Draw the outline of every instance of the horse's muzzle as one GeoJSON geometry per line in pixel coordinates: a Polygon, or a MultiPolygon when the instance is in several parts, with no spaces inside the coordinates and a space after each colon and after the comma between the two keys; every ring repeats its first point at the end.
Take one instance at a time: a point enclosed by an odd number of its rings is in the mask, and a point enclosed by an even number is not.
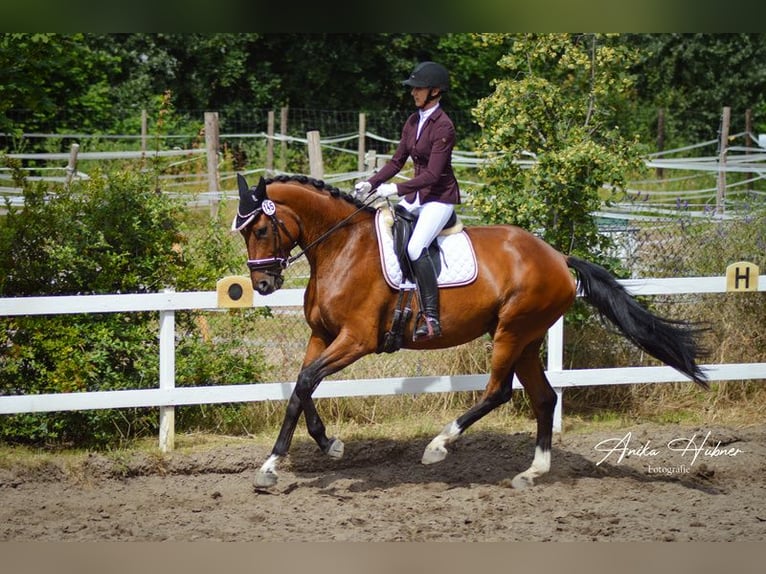
{"type": "Polygon", "coordinates": [[[267,295],[281,288],[285,279],[282,276],[282,272],[288,265],[288,261],[283,258],[267,258],[269,259],[248,260],[247,265],[251,272],[251,278],[254,290],[261,295],[267,295]],[[258,272],[258,277],[255,276],[258,272]]]}
{"type": "Polygon", "coordinates": [[[284,280],[280,272],[266,272],[256,277],[251,272],[251,278],[254,290],[261,295],[268,295],[281,288],[283,284],[284,280]]]}

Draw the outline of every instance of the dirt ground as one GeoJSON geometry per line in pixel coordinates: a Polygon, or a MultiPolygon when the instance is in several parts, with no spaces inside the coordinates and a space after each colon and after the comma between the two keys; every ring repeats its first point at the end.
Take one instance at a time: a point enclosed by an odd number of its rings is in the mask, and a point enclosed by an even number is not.
{"type": "Polygon", "coordinates": [[[269,491],[253,488],[254,473],[269,453],[269,447],[240,440],[211,448],[157,455],[137,452],[121,457],[90,454],[76,464],[51,462],[0,467],[0,541],[14,541],[390,541],[766,541],[766,424],[738,428],[642,424],[623,429],[565,433],[555,437],[551,472],[530,489],[519,491],[507,487],[508,479],[530,465],[535,439],[529,432],[468,431],[441,464],[425,466],[418,461],[429,438],[346,440],[346,456],[338,462],[322,456],[311,441],[296,440],[289,459],[280,466],[280,482],[269,491]]]}

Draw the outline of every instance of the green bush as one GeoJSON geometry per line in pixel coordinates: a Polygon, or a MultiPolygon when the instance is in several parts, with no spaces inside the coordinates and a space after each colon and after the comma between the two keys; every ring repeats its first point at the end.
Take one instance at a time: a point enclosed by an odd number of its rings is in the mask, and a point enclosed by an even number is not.
{"type": "MultiPolygon", "coordinates": [[[[0,219],[0,297],[156,292],[168,287],[181,291],[214,289],[215,279],[240,267],[241,252],[221,220],[189,213],[186,206],[156,191],[151,173],[125,172],[107,174],[94,173],[89,181],[75,182],[69,189],[19,181],[24,187],[25,208],[17,210],[7,205],[8,214],[0,219]]],[[[97,313],[86,314],[0,318],[0,394],[8,395],[157,388],[159,371],[158,318],[156,313],[97,313]]],[[[113,409],[88,411],[13,415],[0,417],[0,439],[15,442],[90,445],[103,445],[157,431],[157,409],[113,409]]],[[[201,335],[197,311],[177,313],[177,331],[183,334],[177,345],[176,384],[193,386],[257,381],[265,368],[261,355],[234,337],[212,338],[201,335]]],[[[177,423],[200,425],[199,407],[185,408],[177,423]]]]}

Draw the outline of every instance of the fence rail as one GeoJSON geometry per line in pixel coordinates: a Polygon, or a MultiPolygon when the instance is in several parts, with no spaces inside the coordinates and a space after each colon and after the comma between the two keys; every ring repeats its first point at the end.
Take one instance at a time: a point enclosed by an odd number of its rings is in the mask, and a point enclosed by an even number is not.
{"type": "MultiPolygon", "coordinates": [[[[23,168],[30,171],[62,171],[65,175],[29,175],[29,181],[44,180],[67,183],[74,177],[87,178],[87,174],[77,171],[77,161],[119,159],[153,159],[170,156],[189,156],[175,164],[192,163],[196,167],[183,173],[160,174],[162,190],[185,196],[190,206],[210,205],[214,209],[224,197],[236,196],[236,187],[228,185],[237,171],[262,172],[267,174],[304,172],[304,164],[288,166],[287,147],[306,147],[310,168],[308,174],[335,185],[343,185],[368,176],[390,157],[389,153],[399,140],[378,135],[368,128],[368,114],[359,113],[355,123],[356,131],[320,137],[320,131],[310,131],[298,137],[295,129],[287,129],[288,109],[282,108],[278,130],[271,110],[266,131],[219,133],[218,112],[204,112],[204,146],[186,149],[148,150],[149,133],[105,136],[84,134],[22,134],[28,138],[83,139],[88,138],[141,139],[142,151],[126,151],[59,153],[7,153],[7,158],[53,162],[69,159],[67,167],[41,167],[23,168]],[[235,147],[241,140],[263,139],[267,148],[265,165],[247,171],[243,165],[228,173],[218,168],[223,143],[235,147]],[[326,174],[322,161],[322,152],[357,156],[357,170],[326,174]],[[280,158],[274,159],[277,144],[280,158]],[[199,164],[204,158],[207,164],[204,168],[199,164]],[[376,153],[370,146],[382,148],[376,153]]],[[[760,202],[766,195],[762,189],[766,174],[766,133],[756,138],[751,132],[740,132],[681,148],[653,153],[644,158],[645,165],[660,172],[672,170],[691,174],[681,188],[658,191],[672,181],[662,176],[657,180],[628,182],[625,197],[603,207],[598,216],[615,219],[640,218],[659,219],[678,216],[725,219],[743,216],[739,198],[744,196],[760,202]],[[677,155],[695,149],[718,146],[717,155],[685,157],[677,155]],[[737,176],[727,183],[727,174],[737,176]],[[710,177],[718,178],[711,188],[710,177]],[[745,145],[732,145],[738,141],[745,145]]],[[[452,162],[463,177],[487,161],[487,157],[468,150],[453,150],[452,162]]],[[[4,186],[0,191],[15,208],[23,205],[22,188],[4,186]]],[[[200,145],[200,133],[184,135],[164,135],[163,139],[188,139],[190,145],[200,145]]],[[[466,189],[484,184],[460,178],[461,187],[466,189]]],[[[530,167],[536,159],[530,153],[528,158],[517,162],[524,167],[530,167]]],[[[12,181],[12,175],[0,166],[0,180],[12,181]]],[[[343,127],[350,129],[354,122],[343,127]]]]}
{"type": "MultiPolygon", "coordinates": [[[[46,315],[83,313],[159,311],[159,387],[154,389],[0,396],[0,414],[33,413],[59,411],[147,407],[160,407],[159,446],[162,451],[172,450],[174,445],[174,406],[289,399],[295,383],[266,383],[175,388],[175,311],[218,308],[218,292],[182,292],[166,291],[162,293],[74,296],[0,298],[0,316],[46,315]]],[[[563,318],[549,330],[547,375],[559,398],[554,418],[554,430],[561,431],[563,389],[584,386],[674,382],[683,382],[689,380],[671,367],[629,367],[598,369],[563,369],[563,318]]],[[[484,374],[324,381],[313,395],[317,398],[452,392],[483,390],[487,378],[484,374]]],[[[670,295],[727,292],[727,277],[694,277],[688,278],[636,279],[619,281],[634,295],[670,295]]],[[[766,379],[766,363],[704,364],[711,381],[766,379]]],[[[304,289],[286,289],[267,296],[254,295],[253,307],[302,306],[304,289]]],[[[766,291],[766,274],[758,277],[758,291],[766,291]]],[[[518,379],[514,378],[513,388],[521,389],[518,379]]]]}

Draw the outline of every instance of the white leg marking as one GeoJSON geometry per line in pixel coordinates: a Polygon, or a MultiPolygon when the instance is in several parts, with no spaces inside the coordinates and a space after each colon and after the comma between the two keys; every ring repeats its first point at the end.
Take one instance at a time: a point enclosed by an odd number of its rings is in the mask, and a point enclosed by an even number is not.
{"type": "Polygon", "coordinates": [[[446,446],[456,440],[460,435],[460,429],[455,420],[444,427],[440,434],[435,437],[426,447],[421,460],[422,463],[427,465],[439,462],[445,459],[448,453],[446,446]]]}
{"type": "Polygon", "coordinates": [[[540,447],[536,447],[533,461],[530,467],[525,471],[516,475],[511,482],[514,489],[523,489],[534,485],[534,480],[546,473],[550,470],[551,455],[550,450],[544,452],[540,447]]]}
{"type": "Polygon", "coordinates": [[[272,454],[263,464],[257,473],[254,483],[256,487],[263,487],[265,488],[273,486],[277,483],[278,477],[276,470],[276,465],[280,458],[278,455],[272,454]]]}
{"type": "Polygon", "coordinates": [[[329,457],[335,459],[339,459],[343,457],[344,453],[344,443],[339,439],[333,438],[331,443],[326,453],[329,457]]]}

